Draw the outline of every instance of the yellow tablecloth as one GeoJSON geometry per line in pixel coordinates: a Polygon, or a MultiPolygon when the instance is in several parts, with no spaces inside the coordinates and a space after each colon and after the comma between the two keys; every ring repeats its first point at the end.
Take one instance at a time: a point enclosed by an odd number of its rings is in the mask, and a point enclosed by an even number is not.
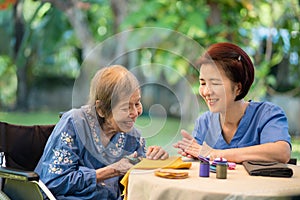
{"type": "Polygon", "coordinates": [[[140,162],[134,166],[126,173],[121,181],[121,183],[124,187],[123,196],[124,194],[124,200],[128,199],[127,198],[127,192],[128,178],[131,171],[131,170],[136,169],[149,169],[147,170],[154,169],[164,168],[175,169],[188,169],[191,167],[192,163],[190,162],[183,162],[181,158],[182,157],[170,157],[170,158],[163,160],[151,160],[144,158],[143,158],[141,162],[140,162]]]}

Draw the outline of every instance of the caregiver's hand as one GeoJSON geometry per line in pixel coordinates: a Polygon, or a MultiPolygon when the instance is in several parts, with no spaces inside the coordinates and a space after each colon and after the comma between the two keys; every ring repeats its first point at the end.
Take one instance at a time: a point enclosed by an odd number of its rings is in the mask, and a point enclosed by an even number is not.
{"type": "Polygon", "coordinates": [[[178,153],[182,155],[183,156],[191,158],[196,158],[200,155],[202,146],[198,144],[194,138],[186,131],[185,130],[181,130],[182,140],[178,141],[177,143],[173,144],[174,147],[178,149],[178,153]]]}
{"type": "Polygon", "coordinates": [[[163,160],[168,158],[169,156],[169,155],[162,147],[158,146],[149,146],[146,153],[146,158],[156,160],[161,159],[163,160]]]}

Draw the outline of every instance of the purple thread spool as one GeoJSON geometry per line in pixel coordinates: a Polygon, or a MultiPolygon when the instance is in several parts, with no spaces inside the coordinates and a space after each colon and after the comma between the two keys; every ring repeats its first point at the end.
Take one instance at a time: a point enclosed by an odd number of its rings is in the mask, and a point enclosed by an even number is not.
{"type": "Polygon", "coordinates": [[[210,171],[210,164],[208,160],[208,159],[205,158],[201,156],[197,157],[200,159],[200,163],[199,176],[202,177],[209,177],[210,171]]]}

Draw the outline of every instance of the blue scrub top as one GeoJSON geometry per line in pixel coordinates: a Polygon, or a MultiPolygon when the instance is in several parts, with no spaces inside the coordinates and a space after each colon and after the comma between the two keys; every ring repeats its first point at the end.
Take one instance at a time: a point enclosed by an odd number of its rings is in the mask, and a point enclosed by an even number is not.
{"type": "Polygon", "coordinates": [[[225,149],[245,147],[250,146],[273,142],[280,141],[284,141],[288,142],[291,147],[291,138],[288,131],[288,123],[287,118],[284,112],[280,107],[273,104],[269,102],[254,102],[250,101],[244,115],[241,120],[239,124],[236,132],[229,144],[225,141],[222,135],[222,131],[219,118],[220,113],[213,113],[208,111],[201,115],[196,121],[193,133],[192,133],[197,142],[202,145],[204,141],[210,146],[215,149],[225,149]]]}

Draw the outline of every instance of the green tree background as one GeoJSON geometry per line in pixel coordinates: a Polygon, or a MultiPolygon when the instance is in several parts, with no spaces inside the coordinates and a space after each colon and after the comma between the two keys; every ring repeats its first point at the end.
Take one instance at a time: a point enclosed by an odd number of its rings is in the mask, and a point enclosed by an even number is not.
{"type": "MultiPolygon", "coordinates": [[[[299,68],[300,42],[300,17],[299,0],[265,0],[255,1],[241,0],[237,1],[227,0],[205,0],[201,1],[187,0],[148,0],[144,1],[134,0],[63,0],[20,0],[8,5],[3,6],[3,4],[11,1],[2,0],[0,15],[0,106],[0,110],[30,110],[30,97],[33,89],[48,90],[67,85],[72,85],[75,79],[79,76],[82,62],[97,44],[121,32],[138,28],[150,27],[165,28],[178,32],[194,40],[204,47],[216,42],[229,41],[237,44],[244,48],[251,56],[256,67],[256,79],[248,98],[256,100],[261,100],[273,95],[280,94],[296,97],[300,97],[300,72],[299,68]]],[[[141,64],[147,59],[147,55],[151,54],[151,62],[168,64],[190,80],[197,94],[197,73],[189,63],[180,58],[159,50],[144,49],[137,52],[135,56],[128,56],[123,58],[127,66],[141,64]]],[[[142,43],[148,39],[147,37],[138,37],[133,40],[121,38],[109,51],[112,58],[129,47],[131,42],[138,42],[142,43]]],[[[171,84],[175,84],[180,81],[179,77],[169,74],[162,68],[156,70],[155,74],[171,84]]],[[[182,49],[187,44],[182,43],[182,49]]],[[[50,104],[48,109],[52,109],[50,104]]]]}
{"type": "MultiPolygon", "coordinates": [[[[53,92],[59,88],[72,87],[76,78],[80,75],[83,62],[96,45],[115,35],[125,31],[148,27],[165,28],[185,35],[204,47],[216,42],[227,41],[238,44],[249,53],[256,67],[256,78],[253,86],[247,98],[255,100],[263,100],[277,95],[288,96],[287,103],[295,99],[299,102],[300,90],[300,0],[238,0],[234,1],[230,0],[125,0],[20,0],[14,1],[0,0],[0,111],[25,111],[46,109],[51,110],[66,110],[69,105],[62,102],[71,100],[67,97],[73,95],[62,91],[62,95],[52,104],[48,102],[43,103],[33,95],[35,91],[45,96],[44,100],[52,96],[53,92]],[[32,108],[33,99],[42,104],[32,108]]],[[[198,74],[191,64],[179,56],[175,56],[163,50],[145,48],[121,58],[125,66],[129,67],[141,65],[146,62],[161,63],[170,66],[191,82],[196,95],[198,88],[198,74]]],[[[146,42],[150,39],[141,35],[134,38],[121,38],[107,49],[108,59],[117,57],[120,52],[124,52],[134,43],[141,43],[146,42]]],[[[181,78],[163,68],[155,68],[153,74],[171,85],[179,84],[181,78]]],[[[300,124],[299,115],[296,115],[296,124],[300,124]]],[[[181,49],[185,49],[186,43],[179,44],[181,49]]],[[[94,59],[102,59],[90,57],[92,63],[94,59]]],[[[147,101],[144,101],[145,106],[147,110],[147,101]]],[[[295,130],[298,135],[300,130],[295,130]]]]}

